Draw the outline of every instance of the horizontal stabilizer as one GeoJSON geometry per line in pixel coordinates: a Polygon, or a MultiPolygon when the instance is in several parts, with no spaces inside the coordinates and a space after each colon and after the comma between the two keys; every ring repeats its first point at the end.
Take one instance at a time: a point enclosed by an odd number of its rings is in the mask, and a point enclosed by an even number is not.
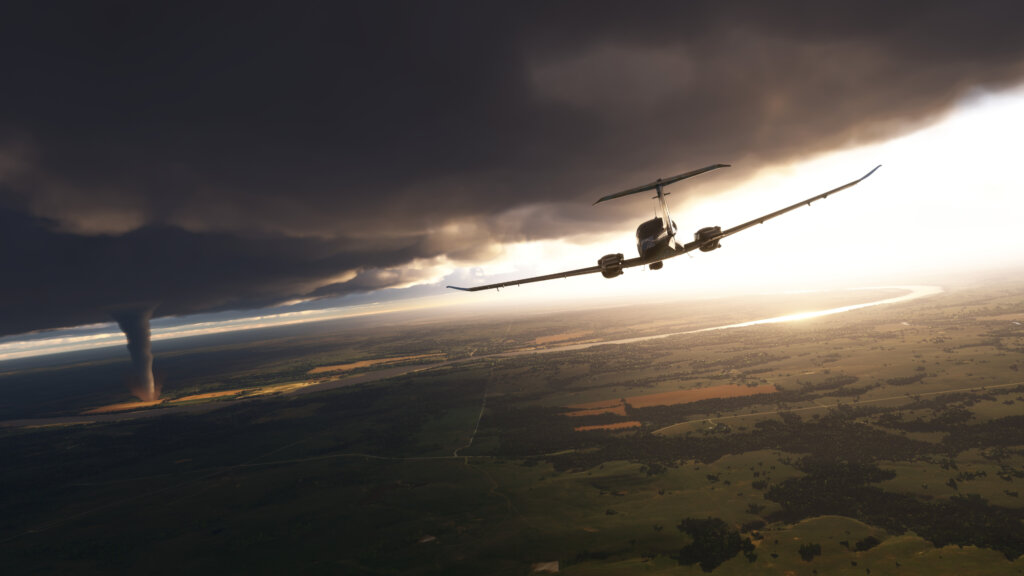
{"type": "Polygon", "coordinates": [[[656,189],[659,185],[663,187],[681,180],[688,178],[713,170],[724,167],[729,167],[729,164],[715,164],[668,178],[660,179],[649,184],[605,196],[596,201],[594,204],[629,195],[656,189]]]}

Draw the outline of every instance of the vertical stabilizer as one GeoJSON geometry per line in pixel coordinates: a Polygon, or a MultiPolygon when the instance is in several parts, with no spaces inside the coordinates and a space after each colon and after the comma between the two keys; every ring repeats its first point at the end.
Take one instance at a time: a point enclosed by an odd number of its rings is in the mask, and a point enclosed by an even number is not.
{"type": "Polygon", "coordinates": [[[674,223],[671,218],[663,190],[663,186],[659,181],[656,185],[657,197],[660,204],[664,226],[670,238],[675,236],[676,230],[674,223]]]}

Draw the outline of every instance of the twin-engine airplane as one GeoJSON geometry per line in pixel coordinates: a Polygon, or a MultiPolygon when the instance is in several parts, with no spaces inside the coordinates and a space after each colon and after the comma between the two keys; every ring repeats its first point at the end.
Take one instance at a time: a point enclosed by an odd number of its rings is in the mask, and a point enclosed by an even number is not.
{"type": "Polygon", "coordinates": [[[631,189],[605,196],[596,201],[595,205],[604,201],[656,189],[662,215],[642,223],[636,230],[638,257],[627,259],[621,253],[607,255],[599,259],[596,266],[522,279],[467,288],[452,286],[447,288],[466,291],[478,291],[600,272],[606,279],[621,275],[626,268],[647,265],[653,270],[661,269],[664,260],[697,250],[708,252],[720,248],[720,240],[776,217],[856,185],[876,171],[878,166],[859,179],[790,206],[723,231],[719,226],[701,228],[694,235],[694,241],[680,245],[676,240],[677,227],[669,214],[664,187],[679,181],[716,169],[731,166],[726,164],[715,164],[631,189]]]}

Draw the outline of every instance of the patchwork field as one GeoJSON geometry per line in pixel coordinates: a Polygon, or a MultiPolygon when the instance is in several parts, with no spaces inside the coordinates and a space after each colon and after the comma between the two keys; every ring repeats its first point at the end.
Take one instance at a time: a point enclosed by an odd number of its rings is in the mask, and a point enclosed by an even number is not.
{"type": "Polygon", "coordinates": [[[208,406],[207,411],[160,412],[158,417],[55,428],[31,428],[32,422],[128,401],[120,383],[82,391],[81,382],[113,382],[121,363],[96,363],[2,375],[6,419],[23,423],[0,429],[5,465],[0,473],[0,556],[13,573],[182,572],[221,564],[228,571],[370,574],[630,574],[1024,574],[1024,373],[1024,284],[1006,282],[953,288],[925,298],[792,322],[695,331],[789,314],[887,299],[906,292],[895,289],[672,303],[615,310],[461,320],[441,319],[379,327],[322,325],[309,333],[156,356],[169,406],[208,406]],[[48,397],[34,385],[42,380],[71,395],[48,397]]]}
{"type": "Polygon", "coordinates": [[[307,374],[313,375],[325,373],[329,373],[346,372],[358,369],[401,363],[417,360],[421,361],[432,360],[436,360],[441,356],[437,354],[425,354],[421,355],[405,356],[400,357],[371,359],[326,366],[319,366],[308,371],[307,374]]]}

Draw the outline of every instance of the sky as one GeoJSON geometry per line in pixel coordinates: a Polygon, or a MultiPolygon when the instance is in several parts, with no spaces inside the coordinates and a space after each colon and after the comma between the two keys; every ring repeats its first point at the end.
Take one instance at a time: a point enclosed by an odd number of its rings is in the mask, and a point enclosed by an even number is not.
{"type": "Polygon", "coordinates": [[[575,298],[583,292],[645,297],[652,290],[704,293],[911,281],[916,274],[1014,265],[1024,254],[1019,227],[1023,178],[1014,170],[1024,130],[1024,36],[1018,31],[1024,12],[1017,2],[692,2],[577,2],[171,3],[5,3],[0,15],[0,268],[0,337],[32,339],[37,331],[109,322],[112,310],[155,306],[154,318],[247,311],[256,318],[410,296],[434,295],[444,305],[575,298]],[[724,241],[721,251],[668,261],[661,272],[634,269],[612,281],[589,277],[489,294],[443,294],[445,284],[473,284],[591,265],[604,253],[634,254],[633,229],[654,207],[639,195],[591,207],[599,196],[720,161],[734,166],[675,185],[669,204],[684,237],[703,226],[737,224],[883,168],[857,187],[724,241]]]}

